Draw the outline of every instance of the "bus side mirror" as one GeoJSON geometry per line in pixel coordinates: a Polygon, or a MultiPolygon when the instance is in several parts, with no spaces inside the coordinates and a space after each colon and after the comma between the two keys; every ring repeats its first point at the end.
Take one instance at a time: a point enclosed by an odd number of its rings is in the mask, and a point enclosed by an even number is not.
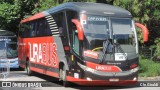
{"type": "Polygon", "coordinates": [[[72,22],[75,24],[78,31],[78,39],[80,40],[84,40],[84,33],[81,23],[76,19],[72,19],[72,22]]]}
{"type": "Polygon", "coordinates": [[[138,23],[135,23],[136,26],[142,30],[143,36],[143,41],[146,42],[148,41],[148,38],[149,32],[147,28],[147,27],[142,24],[138,23]]]}

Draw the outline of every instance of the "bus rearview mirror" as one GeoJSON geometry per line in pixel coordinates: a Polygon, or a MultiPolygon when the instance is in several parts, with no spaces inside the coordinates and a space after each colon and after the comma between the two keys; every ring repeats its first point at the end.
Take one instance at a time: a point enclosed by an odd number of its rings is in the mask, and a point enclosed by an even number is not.
{"type": "Polygon", "coordinates": [[[148,41],[148,38],[149,32],[147,28],[147,27],[142,24],[138,23],[135,23],[136,26],[142,30],[143,36],[143,41],[146,42],[148,41]]]}
{"type": "Polygon", "coordinates": [[[81,23],[80,24],[79,20],[75,19],[72,19],[72,21],[76,26],[77,31],[78,29],[78,39],[80,40],[84,40],[84,33],[81,23]]]}

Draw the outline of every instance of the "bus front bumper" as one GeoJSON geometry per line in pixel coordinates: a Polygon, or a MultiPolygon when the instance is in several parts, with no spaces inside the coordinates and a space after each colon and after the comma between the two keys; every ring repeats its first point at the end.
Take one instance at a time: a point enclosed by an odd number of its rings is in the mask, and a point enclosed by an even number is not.
{"type": "Polygon", "coordinates": [[[130,86],[128,85],[132,86],[136,85],[138,81],[132,80],[126,80],[116,81],[102,80],[90,80],[84,79],[76,78],[69,76],[67,76],[67,81],[69,81],[73,83],[75,83],[79,85],[90,86],[127,86],[125,85],[130,86]]]}
{"type": "Polygon", "coordinates": [[[78,64],[80,67],[84,72],[83,71],[83,76],[79,76],[79,78],[76,78],[76,75],[74,78],[74,76],[72,77],[68,76],[67,79],[68,80],[75,83],[82,85],[103,85],[101,86],[106,85],[112,85],[116,86],[123,85],[131,85],[136,84],[136,83],[138,80],[138,67],[135,68],[128,71],[114,72],[108,72],[98,71],[90,68],[81,64],[78,64]]]}

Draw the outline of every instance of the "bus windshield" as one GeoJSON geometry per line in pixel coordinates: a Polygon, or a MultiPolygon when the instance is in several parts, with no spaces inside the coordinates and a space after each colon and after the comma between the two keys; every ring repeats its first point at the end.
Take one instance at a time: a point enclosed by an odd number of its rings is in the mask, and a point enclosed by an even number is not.
{"type": "Polygon", "coordinates": [[[15,43],[7,43],[7,53],[6,51],[7,55],[7,58],[13,58],[17,57],[17,44],[15,43]]]}
{"type": "Polygon", "coordinates": [[[0,41],[1,39],[0,44],[0,57],[7,58],[14,58],[18,56],[17,49],[17,42],[16,44],[17,40],[16,37],[1,37],[0,41]]]}
{"type": "Polygon", "coordinates": [[[129,19],[125,19],[111,18],[113,33],[113,39],[114,37],[115,41],[116,39],[119,44],[129,45],[133,44],[132,40],[135,38],[133,38],[134,36],[134,32],[132,32],[132,27],[131,20],[129,19]]]}
{"type": "Polygon", "coordinates": [[[88,16],[88,21],[87,19],[85,23],[83,23],[84,31],[85,39],[84,44],[84,48],[91,50],[98,47],[102,47],[103,43],[103,41],[110,37],[109,22],[108,18],[106,17],[90,16],[88,16]],[[96,18],[98,19],[95,19],[96,18]],[[103,20],[100,20],[101,19],[103,20]]]}
{"type": "Polygon", "coordinates": [[[2,57],[6,56],[5,49],[5,41],[0,41],[0,57],[2,57]]]}
{"type": "Polygon", "coordinates": [[[135,53],[136,51],[135,52],[136,48],[135,50],[136,46],[134,45],[136,45],[135,36],[135,32],[134,32],[132,27],[132,23],[131,19],[125,18],[111,18],[111,22],[113,33],[113,38],[115,42],[116,40],[116,43],[120,45],[120,47],[125,51],[123,52],[130,53],[135,53]]]}
{"type": "Polygon", "coordinates": [[[87,50],[96,51],[102,51],[107,40],[108,47],[107,45],[107,50],[109,53],[113,53],[113,49],[114,44],[119,45],[116,47],[115,48],[115,53],[131,53],[132,52],[136,53],[135,44],[135,35],[133,31],[132,30],[132,20],[129,18],[111,18],[103,16],[99,16],[87,15],[86,21],[84,21],[82,22],[84,30],[85,39],[84,40],[84,51],[89,51],[87,50]],[[118,48],[119,47],[121,48],[123,52],[119,51],[118,48]]]}

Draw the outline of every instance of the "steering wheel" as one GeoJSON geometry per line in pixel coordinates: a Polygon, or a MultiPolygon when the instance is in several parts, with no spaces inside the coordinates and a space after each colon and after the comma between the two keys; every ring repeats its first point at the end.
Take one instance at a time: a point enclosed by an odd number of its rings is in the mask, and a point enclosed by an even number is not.
{"type": "Polygon", "coordinates": [[[94,51],[100,51],[98,50],[103,49],[103,47],[97,47],[91,50],[94,51]]]}

